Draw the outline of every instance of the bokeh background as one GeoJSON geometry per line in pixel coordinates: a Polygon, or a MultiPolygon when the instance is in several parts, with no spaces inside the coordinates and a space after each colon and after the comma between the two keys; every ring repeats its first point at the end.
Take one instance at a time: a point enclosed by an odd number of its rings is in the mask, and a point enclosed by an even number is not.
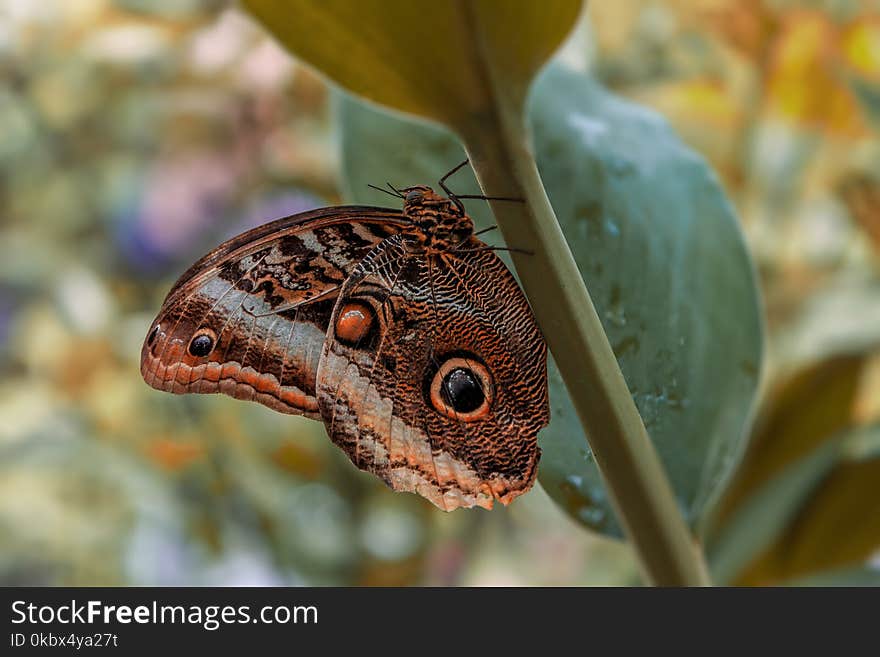
{"type": "MultiPolygon", "coordinates": [[[[169,396],[146,387],[138,371],[141,342],[170,285],[191,262],[223,239],[269,219],[342,201],[330,95],[324,82],[291,59],[233,4],[218,0],[0,0],[0,411],[0,583],[25,585],[502,584],[628,584],[638,582],[637,568],[626,546],[587,532],[562,513],[538,487],[507,509],[443,514],[415,496],[393,494],[377,480],[356,470],[327,439],[321,425],[220,396],[169,396]]],[[[765,389],[770,392],[795,376],[821,391],[846,386],[846,425],[868,425],[880,417],[880,7],[867,1],[617,0],[593,3],[561,56],[572,66],[588,69],[613,90],[663,113],[687,142],[711,161],[737,209],[759,271],[769,330],[765,389]],[[839,363],[858,363],[841,378],[839,363]]],[[[880,496],[866,501],[880,513],[880,496]]]]}

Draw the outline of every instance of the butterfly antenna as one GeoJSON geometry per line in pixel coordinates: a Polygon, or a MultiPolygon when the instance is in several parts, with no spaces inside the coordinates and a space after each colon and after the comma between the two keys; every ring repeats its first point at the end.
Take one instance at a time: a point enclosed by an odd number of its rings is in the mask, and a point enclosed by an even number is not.
{"type": "Polygon", "coordinates": [[[469,159],[465,159],[465,160],[456,166],[448,172],[440,179],[439,184],[445,189],[444,182],[450,177],[458,171],[469,163],[469,159]]]}
{"type": "Polygon", "coordinates": [[[492,247],[488,250],[497,251],[505,251],[527,255],[534,256],[535,252],[530,250],[514,247],[492,247]]]}
{"type": "Polygon", "coordinates": [[[400,198],[400,194],[396,194],[389,191],[387,189],[370,184],[366,185],[373,189],[383,193],[387,194],[396,198],[400,198]]]}
{"type": "Polygon", "coordinates": [[[489,246],[481,246],[483,247],[469,248],[456,248],[451,250],[460,253],[486,251],[504,251],[518,253],[531,256],[535,255],[534,251],[513,247],[489,246]]]}
{"type": "Polygon", "coordinates": [[[482,229],[473,233],[473,236],[478,236],[482,234],[484,234],[490,231],[497,229],[499,227],[496,225],[492,225],[492,226],[482,229]]]}
{"type": "Polygon", "coordinates": [[[456,206],[463,216],[465,212],[464,204],[460,201],[458,196],[449,189],[445,182],[447,179],[462,168],[469,163],[469,159],[466,159],[447,173],[439,180],[439,185],[447,196],[456,206]]]}
{"type": "Polygon", "coordinates": [[[402,199],[404,198],[404,196],[401,191],[393,186],[390,182],[386,182],[386,184],[392,191],[396,196],[402,199]]]}
{"type": "Polygon", "coordinates": [[[497,197],[481,195],[458,195],[458,198],[463,199],[473,199],[491,201],[506,201],[523,203],[526,201],[522,198],[504,197],[497,197]]]}

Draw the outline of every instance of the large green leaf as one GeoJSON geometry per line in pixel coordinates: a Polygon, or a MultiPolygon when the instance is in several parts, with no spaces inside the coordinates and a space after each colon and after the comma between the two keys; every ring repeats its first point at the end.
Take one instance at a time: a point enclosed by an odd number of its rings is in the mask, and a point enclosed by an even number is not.
{"type": "Polygon", "coordinates": [[[804,457],[785,468],[775,477],[757,489],[737,510],[710,541],[708,547],[713,581],[719,584],[730,584],[754,558],[766,551],[792,521],[805,499],[831,468],[837,457],[837,444],[829,443],[820,446],[804,457]]]}
{"type": "MultiPolygon", "coordinates": [[[[762,355],[762,321],[754,273],[736,218],[715,177],[703,159],[687,148],[657,114],[612,95],[587,78],[556,69],[541,78],[535,88],[531,107],[538,161],[549,196],[595,303],[639,411],[665,465],[687,520],[696,525],[733,465],[748,429],[762,355]]],[[[588,523],[617,533],[601,488],[598,470],[576,435],[579,427],[572,406],[556,384],[553,404],[554,420],[544,437],[545,457],[541,481],[555,499],[565,502],[573,513],[588,514],[588,523]],[[578,508],[579,499],[591,502],[578,508]]]]}
{"type": "Polygon", "coordinates": [[[787,372],[767,394],[746,453],[714,516],[706,543],[715,581],[755,584],[777,583],[796,577],[860,563],[880,545],[880,517],[874,512],[880,485],[880,458],[859,447],[878,431],[853,433],[855,400],[870,351],[858,350],[851,353],[838,353],[787,372]]]}
{"type": "Polygon", "coordinates": [[[757,488],[737,507],[709,544],[713,575],[717,581],[751,585],[776,584],[821,573],[860,566],[880,548],[880,515],[877,511],[878,492],[880,488],[880,425],[841,432],[790,462],[773,477],[757,488]]]}
{"type": "Polygon", "coordinates": [[[740,504],[759,488],[791,464],[803,458],[825,442],[831,441],[853,424],[853,406],[867,358],[867,352],[855,352],[835,355],[795,370],[780,380],[765,397],[760,415],[749,443],[748,449],[722,499],[712,526],[723,524],[740,504]]]}
{"type": "Polygon", "coordinates": [[[371,100],[402,111],[436,120],[456,128],[474,120],[482,121],[497,111],[499,103],[519,110],[533,76],[571,30],[581,8],[581,0],[447,0],[443,2],[415,2],[403,0],[244,0],[244,5],[294,54],[349,90],[371,100]]]}
{"type": "MultiPolygon", "coordinates": [[[[732,465],[748,425],[761,359],[762,332],[755,280],[736,220],[714,176],[702,159],[684,146],[657,114],[610,94],[586,76],[553,67],[539,77],[529,106],[539,168],[551,201],[594,300],[636,402],[667,469],[683,510],[695,524],[732,465]]],[[[422,124],[401,120],[348,99],[341,101],[338,116],[342,136],[344,176],[354,202],[388,202],[365,185],[390,180],[395,184],[432,183],[464,156],[450,134],[422,124]]],[[[576,520],[610,535],[621,535],[576,414],[555,367],[550,366],[552,423],[540,436],[544,454],[539,477],[545,488],[576,520]]],[[[467,173],[453,188],[472,190],[467,173]]]]}
{"type": "MultiPolygon", "coordinates": [[[[340,91],[333,94],[333,109],[340,139],[343,196],[351,202],[399,207],[399,200],[367,186],[383,186],[388,182],[398,188],[421,184],[432,184],[466,158],[463,147],[448,131],[436,125],[401,119],[365,104],[340,91]]],[[[480,190],[471,169],[467,167],[459,171],[448,183],[458,194],[479,194],[480,190]]],[[[467,202],[467,209],[479,229],[491,225],[492,216],[486,202],[467,202]]]]}
{"type": "Polygon", "coordinates": [[[866,79],[854,76],[850,78],[850,84],[855,96],[860,103],[865,114],[871,123],[875,126],[880,127],[880,84],[870,82],[866,79]]]}

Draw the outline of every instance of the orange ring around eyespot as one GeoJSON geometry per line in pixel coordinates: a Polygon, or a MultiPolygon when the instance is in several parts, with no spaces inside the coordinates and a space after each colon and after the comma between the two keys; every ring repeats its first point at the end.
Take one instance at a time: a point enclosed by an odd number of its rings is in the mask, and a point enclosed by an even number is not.
{"type": "Polygon", "coordinates": [[[459,357],[451,357],[443,363],[433,377],[430,388],[430,400],[436,411],[452,419],[465,422],[471,422],[485,418],[489,413],[494,397],[494,388],[491,376],[487,368],[481,363],[474,359],[459,357]],[[484,397],[483,403],[477,408],[468,412],[459,412],[446,403],[441,393],[441,385],[446,376],[455,369],[464,369],[470,371],[476,376],[480,383],[484,397]]]}
{"type": "Polygon", "coordinates": [[[363,339],[369,332],[375,320],[373,309],[363,303],[357,302],[348,302],[341,310],[335,323],[335,336],[344,342],[354,344],[363,339]]]}

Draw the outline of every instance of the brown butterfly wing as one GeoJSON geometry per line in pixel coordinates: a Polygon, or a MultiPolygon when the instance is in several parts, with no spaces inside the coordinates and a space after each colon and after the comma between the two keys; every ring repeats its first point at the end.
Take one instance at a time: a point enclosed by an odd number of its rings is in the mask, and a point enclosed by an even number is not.
{"type": "MultiPolygon", "coordinates": [[[[490,508],[496,499],[506,504],[533,485],[539,457],[537,433],[549,420],[546,374],[546,346],[524,295],[500,259],[489,250],[439,254],[409,253],[398,235],[383,242],[358,264],[341,290],[334,309],[317,374],[317,398],[329,434],[359,468],[377,474],[395,490],[416,492],[446,510],[477,505],[490,508]],[[461,414],[444,402],[440,372],[455,370],[458,362],[459,374],[476,371],[487,373],[474,400],[465,398],[461,414]],[[341,318],[349,309],[368,308],[372,318],[370,330],[354,339],[340,337],[341,318]],[[482,393],[484,405],[474,409],[482,393]]],[[[475,248],[483,244],[473,237],[469,246],[475,248]]]]}
{"type": "Polygon", "coordinates": [[[313,211],[274,221],[226,241],[193,265],[171,289],[142,347],[141,371],[146,382],[157,389],[177,393],[222,393],[241,399],[257,401],[277,411],[319,418],[315,389],[316,370],[336,294],[359,260],[378,244],[398,232],[403,221],[400,212],[379,208],[344,206],[313,211]]]}

